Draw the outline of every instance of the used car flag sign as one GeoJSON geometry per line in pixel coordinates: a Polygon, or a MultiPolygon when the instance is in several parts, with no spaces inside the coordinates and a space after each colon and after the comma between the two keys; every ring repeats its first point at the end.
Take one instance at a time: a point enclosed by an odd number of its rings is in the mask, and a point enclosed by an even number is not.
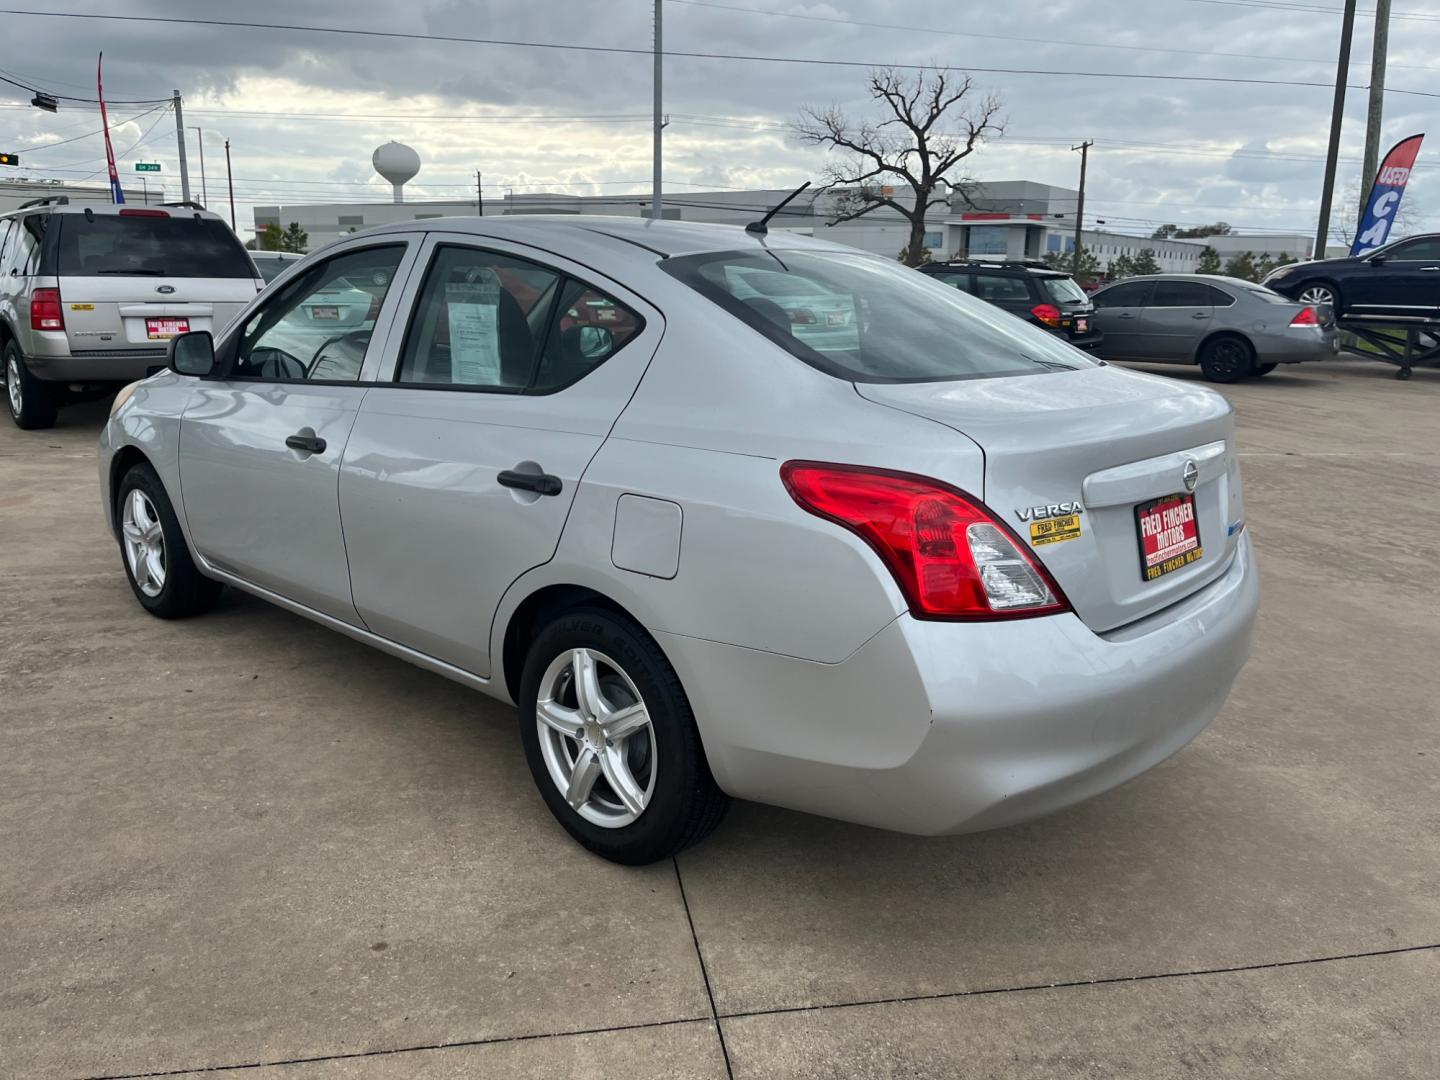
{"type": "Polygon", "coordinates": [[[103,85],[101,73],[102,51],[97,59],[97,94],[102,121],[102,126],[112,199],[113,204],[123,204],[124,198],[117,171],[108,125],[108,121],[103,94],[103,85]]]}
{"type": "Polygon", "coordinates": [[[1422,132],[1407,138],[1396,144],[1383,159],[1366,200],[1364,212],[1350,255],[1354,257],[1367,253],[1385,244],[1424,136],[1422,132]]]}

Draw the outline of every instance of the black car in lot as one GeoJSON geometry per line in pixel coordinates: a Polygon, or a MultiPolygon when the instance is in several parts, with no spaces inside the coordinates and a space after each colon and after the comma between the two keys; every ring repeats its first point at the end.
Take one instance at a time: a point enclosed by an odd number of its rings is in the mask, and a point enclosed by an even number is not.
{"type": "Polygon", "coordinates": [[[1077,346],[1091,350],[1104,339],[1093,323],[1094,307],[1090,299],[1068,274],[1037,263],[966,261],[925,264],[919,270],[955,288],[989,302],[1051,332],[1077,346]]]}
{"type": "Polygon", "coordinates": [[[1440,234],[1427,234],[1396,241],[1363,256],[1328,259],[1285,265],[1271,272],[1263,281],[1267,287],[1301,303],[1330,306],[1338,317],[1412,321],[1440,319],[1440,234]]]}

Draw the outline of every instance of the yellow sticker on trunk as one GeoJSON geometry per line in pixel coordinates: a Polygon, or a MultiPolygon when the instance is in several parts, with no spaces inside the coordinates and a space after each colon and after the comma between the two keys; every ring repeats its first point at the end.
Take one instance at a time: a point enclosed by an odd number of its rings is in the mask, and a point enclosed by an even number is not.
{"type": "Polygon", "coordinates": [[[92,303],[72,303],[69,308],[73,311],[94,311],[96,306],[92,303]]]}
{"type": "Polygon", "coordinates": [[[1030,524],[1030,541],[1033,547],[1075,539],[1082,535],[1081,515],[1071,514],[1062,516],[1035,521],[1030,524]]]}

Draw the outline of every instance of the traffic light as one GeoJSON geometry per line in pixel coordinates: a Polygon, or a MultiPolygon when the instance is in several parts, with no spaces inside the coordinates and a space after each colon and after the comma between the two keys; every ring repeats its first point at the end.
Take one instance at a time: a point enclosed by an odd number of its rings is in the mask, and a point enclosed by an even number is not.
{"type": "Polygon", "coordinates": [[[13,166],[18,166],[20,162],[19,154],[13,153],[0,152],[0,165],[13,166]]]}

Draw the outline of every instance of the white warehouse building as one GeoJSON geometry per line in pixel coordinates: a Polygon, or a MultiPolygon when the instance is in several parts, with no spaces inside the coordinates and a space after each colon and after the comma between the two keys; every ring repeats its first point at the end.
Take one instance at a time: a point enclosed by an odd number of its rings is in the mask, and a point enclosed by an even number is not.
{"type": "MultiPolygon", "coordinates": [[[[949,208],[936,207],[927,223],[925,243],[935,259],[960,258],[1001,261],[1036,260],[1074,250],[1074,215],[1078,191],[1030,181],[1004,181],[973,185],[965,191],[968,198],[953,192],[949,208]]],[[[256,233],[273,224],[283,229],[294,222],[308,234],[312,250],[336,238],[377,225],[450,216],[475,216],[478,202],[473,200],[275,205],[254,207],[256,233]]],[[[1086,228],[1082,240],[1103,267],[1122,254],[1134,256],[1148,247],[1164,271],[1193,272],[1207,243],[1224,259],[1240,252],[1309,258],[1310,240],[1298,234],[1157,239],[1086,228]]],[[[871,252],[896,258],[909,241],[909,223],[897,212],[883,208],[854,221],[829,225],[834,197],[806,192],[772,219],[771,227],[816,235],[871,252]]],[[[663,211],[666,219],[738,225],[752,222],[791,193],[781,189],[665,193],[663,211]]],[[[537,214],[650,216],[648,195],[592,196],[542,193],[510,195],[483,203],[484,216],[537,214]]]]}

